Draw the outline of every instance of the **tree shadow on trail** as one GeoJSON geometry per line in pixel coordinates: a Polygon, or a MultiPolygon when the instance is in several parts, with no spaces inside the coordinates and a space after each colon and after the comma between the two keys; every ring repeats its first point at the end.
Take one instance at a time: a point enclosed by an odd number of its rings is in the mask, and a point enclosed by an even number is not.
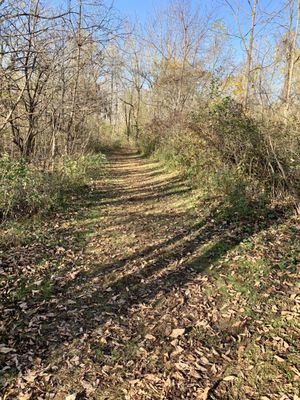
{"type": "MultiPolygon", "coordinates": [[[[102,295],[101,288],[98,292],[93,286],[93,297],[92,302],[97,305],[97,313],[100,305],[117,295],[126,297],[127,303],[115,312],[121,312],[122,316],[126,315],[126,309],[137,303],[146,303],[152,300],[158,292],[166,293],[177,285],[183,286],[195,277],[190,273],[192,269],[199,273],[203,272],[215,263],[243,241],[274,224],[282,223],[287,218],[283,210],[277,210],[275,215],[274,210],[270,210],[271,218],[265,217],[265,213],[258,216],[259,220],[246,224],[241,219],[232,223],[228,221],[221,226],[217,218],[219,213],[216,209],[208,217],[157,245],[149,246],[129,256],[104,265],[95,265],[93,269],[79,275],[80,285],[77,295],[88,294],[88,288],[91,281],[96,277],[108,276],[111,272],[116,279],[108,283],[109,295],[102,295]],[[194,254],[201,246],[212,243],[211,247],[195,259],[193,259],[194,254]]],[[[70,293],[74,293],[74,283],[68,281],[65,288],[70,293]]]]}
{"type": "MultiPolygon", "coordinates": [[[[230,209],[223,204],[219,204],[203,219],[192,224],[176,225],[176,219],[171,211],[162,215],[162,220],[173,227],[174,233],[160,242],[145,247],[129,255],[115,258],[109,263],[98,262],[96,257],[89,258],[83,253],[83,249],[88,243],[85,230],[79,231],[73,228],[60,228],[55,230],[53,241],[68,237],[78,242],[78,246],[70,249],[73,253],[68,256],[67,251],[63,250],[64,257],[57,256],[56,261],[46,279],[52,280],[52,289],[47,298],[39,292],[38,288],[30,291],[23,298],[13,302],[7,300],[4,304],[4,309],[9,308],[2,326],[3,338],[1,342],[14,349],[14,353],[2,354],[0,360],[11,375],[19,373],[15,367],[16,353],[20,369],[31,368],[34,364],[34,360],[37,356],[41,358],[41,362],[46,364],[53,354],[58,351],[63,352],[65,344],[83,336],[102,326],[109,319],[127,318],[133,305],[151,303],[159,293],[167,293],[177,287],[182,287],[212,266],[243,241],[274,224],[282,224],[289,215],[285,210],[261,209],[252,204],[253,215],[249,218],[241,218],[230,209]],[[60,279],[54,279],[55,272],[58,266],[60,279]],[[201,253],[201,246],[210,245],[201,253]],[[74,254],[81,255],[75,261],[74,254]]],[[[111,199],[118,201],[119,192],[114,192],[111,199]]],[[[87,207],[95,207],[95,202],[87,200],[87,207]]],[[[166,198],[175,194],[171,193],[165,193],[166,198]]],[[[93,192],[93,198],[101,195],[93,192]]],[[[124,224],[128,222],[124,216],[124,224]]],[[[145,200],[142,196],[140,202],[145,200]]],[[[151,218],[151,214],[146,217],[151,218]]]]}

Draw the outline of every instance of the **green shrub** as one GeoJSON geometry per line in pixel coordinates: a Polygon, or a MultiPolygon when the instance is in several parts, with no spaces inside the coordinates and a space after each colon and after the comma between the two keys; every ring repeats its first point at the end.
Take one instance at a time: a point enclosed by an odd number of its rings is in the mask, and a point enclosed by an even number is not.
{"type": "Polygon", "coordinates": [[[53,206],[57,200],[57,195],[52,188],[52,180],[50,176],[28,166],[24,159],[16,160],[11,159],[8,155],[5,155],[0,158],[0,213],[1,219],[4,219],[11,215],[20,214],[32,214],[40,210],[46,211],[53,207],[53,206]]]}
{"type": "Polygon", "coordinates": [[[285,125],[281,122],[276,121],[273,115],[264,114],[264,120],[255,115],[248,115],[240,104],[230,97],[218,97],[199,109],[190,116],[190,123],[191,129],[198,134],[200,140],[204,141],[207,153],[213,149],[215,155],[214,159],[218,159],[223,164],[222,169],[230,168],[237,171],[243,176],[244,180],[256,186],[258,194],[262,191],[272,196],[279,196],[288,193],[294,195],[300,188],[299,159],[299,152],[300,141],[292,122],[285,125]]]}
{"type": "Polygon", "coordinates": [[[90,183],[91,179],[97,178],[100,170],[105,160],[104,154],[93,154],[91,155],[86,155],[75,158],[65,157],[58,161],[56,169],[53,173],[38,170],[32,166],[28,165],[24,159],[15,160],[6,155],[0,157],[0,219],[4,220],[9,217],[21,215],[30,215],[41,212],[47,212],[61,204],[65,193],[69,190],[75,190],[84,185],[90,183]]]}
{"type": "Polygon", "coordinates": [[[107,158],[101,153],[96,154],[82,155],[76,158],[68,156],[62,157],[58,162],[55,172],[59,175],[66,186],[73,188],[84,185],[89,183],[91,179],[96,178],[100,168],[103,164],[107,158]]]}

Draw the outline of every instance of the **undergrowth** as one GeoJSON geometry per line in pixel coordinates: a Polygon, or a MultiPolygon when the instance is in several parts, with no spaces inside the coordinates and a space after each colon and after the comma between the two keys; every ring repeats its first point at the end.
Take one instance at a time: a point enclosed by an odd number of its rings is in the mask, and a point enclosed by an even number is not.
{"type": "Polygon", "coordinates": [[[0,218],[2,222],[12,218],[23,216],[29,216],[40,213],[44,214],[58,207],[63,204],[65,195],[70,191],[74,191],[87,184],[93,179],[95,179],[105,160],[105,156],[101,153],[95,154],[82,155],[77,157],[64,157],[58,160],[53,171],[44,171],[34,166],[27,163],[25,159],[15,159],[11,158],[7,155],[3,155],[0,159],[0,218]]]}
{"type": "Polygon", "coordinates": [[[269,201],[287,199],[294,203],[295,208],[299,211],[299,142],[295,136],[292,121],[287,127],[267,117],[262,121],[258,116],[250,117],[240,104],[229,97],[218,96],[209,100],[204,104],[199,104],[198,110],[176,119],[175,117],[163,120],[154,119],[144,126],[137,144],[145,155],[152,155],[161,160],[170,168],[180,170],[190,181],[194,187],[199,187],[203,193],[208,197],[220,196],[232,206],[236,207],[237,212],[247,214],[252,203],[260,203],[262,207],[269,201]]]}

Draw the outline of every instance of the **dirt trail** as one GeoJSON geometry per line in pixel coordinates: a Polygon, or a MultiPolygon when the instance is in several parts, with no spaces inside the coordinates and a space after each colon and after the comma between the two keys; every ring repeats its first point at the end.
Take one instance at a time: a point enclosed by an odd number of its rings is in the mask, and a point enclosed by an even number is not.
{"type": "MultiPolygon", "coordinates": [[[[0,359],[5,367],[4,399],[128,399],[135,400],[152,399],[235,399],[252,398],[251,386],[240,398],[239,388],[243,377],[235,387],[232,382],[237,378],[235,368],[240,356],[241,343],[251,336],[251,318],[236,311],[245,307],[244,298],[233,295],[235,310],[228,299],[228,304],[224,304],[224,295],[211,271],[223,272],[221,260],[234,253],[238,245],[275,221],[264,221],[264,225],[252,224],[244,229],[239,222],[218,219],[220,204],[202,201],[201,207],[195,207],[196,194],[179,174],[167,172],[160,163],[144,159],[133,150],[124,150],[111,156],[103,176],[95,184],[92,191],[86,191],[74,198],[70,210],[51,221],[39,231],[31,232],[33,241],[5,252],[2,265],[7,268],[10,283],[3,287],[5,298],[2,308],[3,321],[1,329],[7,350],[0,353],[0,359]]],[[[231,283],[229,290],[235,292],[231,283]]]]}

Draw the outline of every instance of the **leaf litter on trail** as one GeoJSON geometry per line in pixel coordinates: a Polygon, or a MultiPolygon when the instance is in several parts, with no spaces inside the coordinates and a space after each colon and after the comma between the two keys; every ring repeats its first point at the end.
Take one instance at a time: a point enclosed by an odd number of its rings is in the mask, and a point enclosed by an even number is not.
{"type": "MultiPolygon", "coordinates": [[[[158,201],[126,200],[126,190],[133,185],[140,189],[132,174],[135,167],[147,167],[147,161],[137,160],[129,174],[122,175],[112,194],[107,187],[107,196],[122,201],[104,209],[97,200],[92,206],[48,222],[34,238],[33,243],[8,250],[3,254],[1,268],[9,279],[1,283],[2,305],[0,359],[5,380],[3,392],[8,400],[19,398],[46,399],[57,396],[57,399],[104,398],[113,400],[126,397],[131,400],[194,399],[245,399],[257,397],[254,381],[258,376],[261,386],[272,400],[280,400],[280,387],[284,387],[290,398],[295,399],[300,374],[297,365],[299,302],[299,295],[295,284],[299,275],[297,270],[275,266],[285,257],[279,254],[278,244],[285,248],[285,254],[292,251],[297,243],[292,244],[284,230],[294,221],[273,230],[266,227],[258,234],[249,234],[253,228],[252,222],[219,223],[217,217],[208,217],[210,210],[197,210],[190,214],[177,208],[167,196],[158,201]],[[270,386],[267,381],[268,373],[274,370],[279,378],[270,386]],[[260,261],[268,258],[274,267],[270,269],[260,261]],[[256,276],[252,279],[248,272],[255,268],[256,276]],[[270,254],[270,243],[276,244],[270,254]]],[[[158,197],[164,189],[155,190],[151,194],[158,197]]]]}

